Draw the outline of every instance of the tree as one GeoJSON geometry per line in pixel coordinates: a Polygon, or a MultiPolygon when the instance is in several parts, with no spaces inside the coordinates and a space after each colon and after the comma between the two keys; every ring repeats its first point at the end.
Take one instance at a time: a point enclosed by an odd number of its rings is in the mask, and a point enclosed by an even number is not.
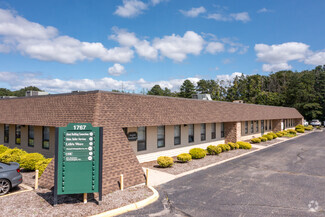
{"type": "Polygon", "coordinates": [[[0,88],[0,96],[12,96],[13,95],[12,91],[11,91],[8,89],[4,88],[0,88]]]}
{"type": "Polygon", "coordinates": [[[147,93],[149,95],[156,95],[163,96],[164,94],[164,90],[159,86],[161,85],[156,84],[158,85],[154,85],[147,93]]]}
{"type": "Polygon", "coordinates": [[[221,100],[222,98],[221,86],[219,85],[217,81],[213,80],[207,80],[201,79],[201,80],[197,82],[197,86],[196,89],[198,93],[203,94],[210,94],[212,99],[215,100],[221,100]]]}
{"type": "Polygon", "coordinates": [[[180,88],[180,91],[178,95],[179,97],[188,98],[192,98],[192,95],[197,93],[195,92],[195,88],[194,84],[191,81],[187,79],[187,80],[184,81],[180,88]]]}
{"type": "Polygon", "coordinates": [[[24,97],[26,95],[26,91],[40,91],[42,90],[34,86],[27,86],[29,87],[22,88],[19,90],[13,92],[13,95],[19,97],[24,97]]]}

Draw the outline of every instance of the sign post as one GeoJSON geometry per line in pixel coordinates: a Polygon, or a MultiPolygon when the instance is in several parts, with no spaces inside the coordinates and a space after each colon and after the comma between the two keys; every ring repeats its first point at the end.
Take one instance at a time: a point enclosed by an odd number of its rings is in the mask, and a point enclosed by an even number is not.
{"type": "Polygon", "coordinates": [[[99,201],[102,201],[102,141],[103,131],[101,127],[94,127],[89,123],[71,123],[64,127],[56,128],[55,166],[54,189],[54,205],[57,205],[57,195],[70,194],[84,194],[98,192],[99,194],[99,201]]]}

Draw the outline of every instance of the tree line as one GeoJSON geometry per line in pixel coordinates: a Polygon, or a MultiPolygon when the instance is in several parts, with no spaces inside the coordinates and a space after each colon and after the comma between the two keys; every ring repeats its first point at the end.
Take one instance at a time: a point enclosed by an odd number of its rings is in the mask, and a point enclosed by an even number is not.
{"type": "Polygon", "coordinates": [[[40,89],[34,86],[27,86],[29,87],[22,88],[18,90],[14,91],[12,91],[6,88],[0,88],[0,96],[9,96],[24,97],[26,93],[26,91],[41,91],[40,89]]]}
{"type": "Polygon", "coordinates": [[[268,105],[275,106],[294,107],[308,120],[317,119],[324,120],[323,114],[325,114],[325,65],[323,66],[318,66],[311,70],[304,70],[300,72],[294,72],[290,70],[281,71],[267,75],[248,75],[236,76],[233,81],[215,80],[208,80],[202,79],[195,84],[189,80],[185,80],[178,91],[173,92],[167,88],[162,88],[158,85],[153,86],[146,94],[150,95],[170,96],[175,97],[192,98],[192,94],[210,94],[213,100],[222,101],[227,101],[231,102],[235,100],[242,100],[246,103],[268,105]]]}

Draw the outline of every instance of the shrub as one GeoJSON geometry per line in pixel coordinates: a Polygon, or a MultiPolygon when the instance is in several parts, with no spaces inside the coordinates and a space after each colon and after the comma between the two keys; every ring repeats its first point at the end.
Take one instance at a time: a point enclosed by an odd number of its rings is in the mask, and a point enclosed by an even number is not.
{"type": "Polygon", "coordinates": [[[200,159],[205,157],[206,155],[206,151],[204,149],[200,148],[194,148],[190,150],[189,153],[192,157],[192,159],[200,159]]]}
{"type": "Polygon", "coordinates": [[[267,135],[269,134],[261,136],[264,137],[268,140],[272,140],[273,138],[273,136],[271,135],[267,135]]]}
{"type": "Polygon", "coordinates": [[[252,148],[251,144],[247,142],[240,141],[236,143],[238,144],[240,149],[251,149],[252,148]]]}
{"type": "Polygon", "coordinates": [[[261,139],[257,138],[252,138],[251,141],[253,143],[260,143],[261,141],[261,139]]]}
{"type": "Polygon", "coordinates": [[[172,166],[174,162],[173,163],[173,158],[166,156],[160,156],[159,158],[158,156],[157,162],[161,168],[162,167],[165,168],[170,167],[172,166]]]}
{"type": "Polygon", "coordinates": [[[191,155],[187,153],[182,153],[184,154],[180,154],[177,156],[177,160],[181,162],[185,163],[192,160],[192,156],[191,155]]]}
{"type": "Polygon", "coordinates": [[[207,148],[208,153],[211,155],[217,155],[221,153],[222,152],[222,148],[220,147],[215,146],[213,145],[209,145],[207,148]]]}
{"type": "Polygon", "coordinates": [[[284,134],[280,132],[278,132],[275,134],[279,137],[282,137],[284,134]]]}
{"type": "Polygon", "coordinates": [[[8,147],[4,146],[5,145],[0,145],[0,154],[4,153],[7,149],[8,151],[8,147]]]}
{"type": "Polygon", "coordinates": [[[293,130],[294,129],[290,129],[286,131],[290,134],[292,134],[296,135],[297,131],[293,130]]]}
{"type": "Polygon", "coordinates": [[[52,158],[47,158],[42,160],[41,160],[36,163],[35,165],[35,169],[38,170],[39,170],[39,176],[41,176],[44,171],[50,162],[51,162],[52,158]]]}
{"type": "Polygon", "coordinates": [[[302,125],[297,125],[295,128],[296,132],[297,130],[298,129],[304,129],[304,126],[302,125]]]}
{"type": "MultiPolygon", "coordinates": [[[[317,126],[316,129],[319,130],[322,128],[319,126],[317,126]]],[[[1,150],[0,152],[1,154],[1,150]]]]}
{"type": "Polygon", "coordinates": [[[237,148],[235,144],[236,143],[232,143],[230,142],[226,144],[231,148],[229,149],[233,150],[237,148]]]}
{"type": "Polygon", "coordinates": [[[226,144],[220,144],[216,147],[220,147],[222,150],[222,152],[225,152],[230,150],[230,146],[226,144]]]}
{"type": "Polygon", "coordinates": [[[313,130],[313,126],[311,125],[306,126],[308,127],[304,127],[304,130],[310,131],[313,130]]]}
{"type": "Polygon", "coordinates": [[[273,138],[274,139],[278,137],[275,133],[271,132],[266,135],[271,135],[273,138]]]}
{"type": "Polygon", "coordinates": [[[266,142],[268,139],[265,137],[260,137],[258,138],[262,141],[260,142],[266,142]]]}
{"type": "Polygon", "coordinates": [[[30,170],[35,170],[36,166],[36,163],[39,161],[44,160],[44,156],[42,154],[36,153],[30,153],[23,155],[21,158],[21,162],[20,166],[25,169],[30,170]]]}
{"type": "Polygon", "coordinates": [[[299,128],[295,130],[299,133],[304,133],[306,131],[302,128],[299,128]]]}
{"type": "Polygon", "coordinates": [[[8,148],[4,153],[0,154],[0,162],[8,163],[11,162],[16,162],[20,164],[21,164],[21,157],[26,154],[28,153],[22,150],[17,148],[11,149],[8,148]]]}

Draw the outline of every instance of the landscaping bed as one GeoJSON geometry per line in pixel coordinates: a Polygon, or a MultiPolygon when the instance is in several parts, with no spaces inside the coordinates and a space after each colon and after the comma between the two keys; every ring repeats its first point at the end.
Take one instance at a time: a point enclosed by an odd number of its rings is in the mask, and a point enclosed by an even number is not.
{"type": "Polygon", "coordinates": [[[156,170],[176,175],[199,168],[225,160],[234,157],[250,152],[256,149],[257,148],[253,148],[251,149],[238,149],[220,153],[219,155],[208,155],[201,159],[194,159],[186,163],[181,163],[177,161],[176,157],[172,158],[174,159],[174,163],[172,167],[162,168],[157,164],[157,161],[146,162],[141,164],[142,167],[146,167],[147,168],[156,170]]]}
{"type": "Polygon", "coordinates": [[[0,205],[1,209],[0,216],[51,216],[85,216],[94,215],[137,202],[147,198],[154,193],[147,187],[143,185],[126,189],[123,191],[119,190],[103,196],[103,200],[100,205],[97,205],[97,200],[95,200],[93,194],[88,194],[88,204],[83,204],[83,195],[80,194],[76,195],[60,195],[58,198],[58,206],[52,207],[53,201],[52,191],[45,189],[39,189],[35,191],[31,191],[5,197],[0,199],[0,205]],[[13,207],[8,205],[9,204],[17,204],[13,207]]]}

